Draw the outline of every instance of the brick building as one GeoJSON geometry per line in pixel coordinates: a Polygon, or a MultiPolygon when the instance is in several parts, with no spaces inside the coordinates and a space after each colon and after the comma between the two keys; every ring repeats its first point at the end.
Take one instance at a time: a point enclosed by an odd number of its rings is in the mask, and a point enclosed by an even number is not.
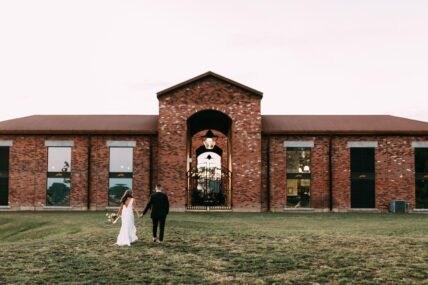
{"type": "Polygon", "coordinates": [[[214,73],[209,72],[157,93],[160,115],[58,115],[32,116],[0,122],[0,210],[102,210],[118,206],[120,197],[126,189],[132,189],[141,204],[146,202],[155,184],[160,183],[168,194],[172,209],[178,211],[204,210],[261,211],[342,211],[357,210],[386,211],[392,200],[405,200],[411,211],[423,211],[428,208],[428,123],[398,117],[379,115],[375,116],[261,115],[262,93],[214,73]]]}

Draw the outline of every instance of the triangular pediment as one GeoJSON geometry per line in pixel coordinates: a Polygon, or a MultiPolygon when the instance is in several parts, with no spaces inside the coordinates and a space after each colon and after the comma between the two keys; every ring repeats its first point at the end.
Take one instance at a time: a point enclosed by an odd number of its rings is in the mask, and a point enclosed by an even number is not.
{"type": "Polygon", "coordinates": [[[263,93],[257,90],[222,76],[211,71],[209,71],[205,73],[185,81],[158,92],[157,91],[157,96],[158,98],[164,95],[172,92],[176,90],[184,87],[188,85],[196,82],[210,77],[227,83],[238,87],[244,90],[249,92],[254,95],[258,96],[262,99],[263,93]]]}

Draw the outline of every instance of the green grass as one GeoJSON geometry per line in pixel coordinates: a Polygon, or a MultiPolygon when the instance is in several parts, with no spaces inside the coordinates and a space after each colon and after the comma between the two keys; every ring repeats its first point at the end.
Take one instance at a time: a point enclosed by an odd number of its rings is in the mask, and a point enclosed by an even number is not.
{"type": "Polygon", "coordinates": [[[147,217],[137,222],[139,240],[132,247],[118,247],[114,245],[120,225],[106,224],[105,212],[70,213],[56,213],[2,212],[0,216],[0,284],[201,284],[235,283],[246,284],[428,284],[428,215],[354,214],[300,214],[278,213],[247,214],[229,213],[173,213],[167,218],[166,243],[160,245],[150,242],[150,221],[147,217]]]}

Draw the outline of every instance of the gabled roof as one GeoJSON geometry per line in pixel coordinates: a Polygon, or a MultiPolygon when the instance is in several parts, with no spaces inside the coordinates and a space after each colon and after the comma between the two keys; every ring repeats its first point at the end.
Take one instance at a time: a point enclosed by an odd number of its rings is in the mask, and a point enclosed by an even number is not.
{"type": "Polygon", "coordinates": [[[263,93],[259,91],[242,84],[225,77],[222,76],[211,71],[209,71],[205,73],[185,81],[158,92],[157,91],[157,96],[158,98],[172,91],[190,84],[194,82],[202,79],[208,77],[213,77],[228,83],[239,87],[256,95],[258,95],[261,99],[263,95],[263,93]]]}
{"type": "Polygon", "coordinates": [[[158,115],[34,115],[0,122],[0,134],[131,134],[157,134],[158,115]]]}
{"type": "MultiPolygon", "coordinates": [[[[428,122],[425,122],[387,115],[262,115],[262,134],[281,135],[326,135],[331,134],[336,135],[428,135],[428,122]]],[[[17,134],[23,135],[40,134],[68,134],[72,135],[93,134],[143,135],[158,134],[158,115],[34,115],[0,122],[0,135],[8,134],[12,135],[17,134]]]]}
{"type": "Polygon", "coordinates": [[[262,115],[262,132],[265,134],[359,134],[364,135],[391,134],[402,134],[417,135],[419,134],[428,135],[428,123],[426,122],[388,115],[262,115]]]}

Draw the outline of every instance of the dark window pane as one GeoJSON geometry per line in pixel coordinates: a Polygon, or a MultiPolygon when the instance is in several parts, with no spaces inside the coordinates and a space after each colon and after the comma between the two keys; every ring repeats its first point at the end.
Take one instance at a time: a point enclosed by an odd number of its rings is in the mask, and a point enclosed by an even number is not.
{"type": "Polygon", "coordinates": [[[0,176],[0,206],[7,206],[8,204],[8,178],[1,178],[0,176]]]}
{"type": "Polygon", "coordinates": [[[110,172],[133,172],[133,148],[119,147],[111,147],[110,150],[110,172]]]}
{"type": "Polygon", "coordinates": [[[375,180],[359,179],[351,179],[351,208],[375,208],[375,180]]]}
{"type": "Polygon", "coordinates": [[[415,167],[416,173],[428,173],[428,148],[415,148],[415,167]]]}
{"type": "Polygon", "coordinates": [[[416,180],[416,208],[421,209],[428,209],[428,180],[416,180]]]}
{"type": "Polygon", "coordinates": [[[287,173],[287,179],[311,179],[311,174],[309,173],[287,173]]]}
{"type": "Polygon", "coordinates": [[[71,170],[71,147],[49,147],[48,150],[48,172],[70,172],[71,170]]]}
{"type": "Polygon", "coordinates": [[[374,173],[375,171],[375,159],[374,161],[375,148],[351,148],[351,173],[374,173]]]}
{"type": "Polygon", "coordinates": [[[126,190],[132,190],[132,179],[130,178],[110,178],[109,181],[109,189],[108,193],[109,201],[109,206],[120,206],[120,200],[126,190]]]}
{"type": "Polygon", "coordinates": [[[351,208],[375,208],[375,148],[350,148],[351,160],[351,208]]]}
{"type": "Polygon", "coordinates": [[[71,173],[69,172],[48,172],[47,175],[48,178],[69,178],[71,177],[71,173]]]}
{"type": "Polygon", "coordinates": [[[133,173],[131,172],[132,173],[124,172],[110,172],[109,174],[109,178],[131,178],[133,177],[133,173]]]}
{"type": "Polygon", "coordinates": [[[0,177],[3,176],[8,173],[9,169],[9,147],[0,147],[0,177]]]}
{"type": "Polygon", "coordinates": [[[369,173],[365,172],[367,173],[356,172],[352,172],[351,175],[351,179],[363,179],[374,180],[375,178],[375,173],[369,173]]]}
{"type": "Polygon", "coordinates": [[[287,173],[309,173],[311,172],[310,168],[311,164],[311,152],[310,148],[287,148],[286,152],[287,152],[286,162],[287,166],[287,173]]]}
{"type": "Polygon", "coordinates": [[[67,178],[48,178],[47,189],[47,206],[69,206],[70,204],[70,180],[67,178]]]}
{"type": "Polygon", "coordinates": [[[7,206],[8,204],[8,187],[9,165],[9,147],[0,147],[0,206],[7,206]]]}
{"type": "Polygon", "coordinates": [[[287,179],[287,207],[294,208],[305,208],[310,207],[310,179],[287,179]]]}

